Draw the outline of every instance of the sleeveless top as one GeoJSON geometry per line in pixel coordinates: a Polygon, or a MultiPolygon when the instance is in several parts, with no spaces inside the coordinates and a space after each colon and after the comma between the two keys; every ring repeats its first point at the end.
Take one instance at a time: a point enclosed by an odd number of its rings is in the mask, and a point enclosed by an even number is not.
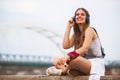
{"type": "Polygon", "coordinates": [[[99,38],[96,39],[91,42],[91,43],[89,48],[87,52],[83,57],[87,59],[96,58],[103,58],[102,55],[101,49],[101,45],[99,39],[99,38]]]}

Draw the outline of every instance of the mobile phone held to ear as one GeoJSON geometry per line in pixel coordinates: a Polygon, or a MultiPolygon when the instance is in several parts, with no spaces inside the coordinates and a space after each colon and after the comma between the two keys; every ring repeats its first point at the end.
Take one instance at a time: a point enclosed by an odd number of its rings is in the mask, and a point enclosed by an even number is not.
{"type": "Polygon", "coordinates": [[[75,16],[73,16],[73,20],[75,23],[75,16]]]}

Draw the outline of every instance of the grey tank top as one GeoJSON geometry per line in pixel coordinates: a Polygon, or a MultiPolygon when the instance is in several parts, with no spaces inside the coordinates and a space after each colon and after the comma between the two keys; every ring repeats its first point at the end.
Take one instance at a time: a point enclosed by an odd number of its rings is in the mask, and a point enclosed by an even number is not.
{"type": "Polygon", "coordinates": [[[90,45],[90,47],[88,51],[83,57],[87,58],[85,59],[98,58],[102,58],[101,47],[101,45],[99,39],[98,38],[94,40],[93,40],[90,45]]]}

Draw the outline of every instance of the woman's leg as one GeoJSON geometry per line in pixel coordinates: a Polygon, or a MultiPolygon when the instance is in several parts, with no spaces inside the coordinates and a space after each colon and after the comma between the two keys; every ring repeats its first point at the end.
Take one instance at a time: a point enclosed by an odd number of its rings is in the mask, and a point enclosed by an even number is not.
{"type": "Polygon", "coordinates": [[[81,57],[78,57],[71,61],[68,67],[70,69],[74,69],[78,70],[83,73],[88,75],[89,74],[90,74],[91,65],[90,61],[80,56],[81,57]]]}

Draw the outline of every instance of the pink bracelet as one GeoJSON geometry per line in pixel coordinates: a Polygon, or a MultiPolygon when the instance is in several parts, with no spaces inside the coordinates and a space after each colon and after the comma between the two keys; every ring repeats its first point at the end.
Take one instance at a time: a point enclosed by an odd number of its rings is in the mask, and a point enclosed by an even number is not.
{"type": "Polygon", "coordinates": [[[79,54],[75,51],[71,51],[73,52],[70,52],[66,55],[70,56],[70,58],[67,62],[67,64],[69,64],[71,60],[72,60],[79,56],[79,54]]]}

